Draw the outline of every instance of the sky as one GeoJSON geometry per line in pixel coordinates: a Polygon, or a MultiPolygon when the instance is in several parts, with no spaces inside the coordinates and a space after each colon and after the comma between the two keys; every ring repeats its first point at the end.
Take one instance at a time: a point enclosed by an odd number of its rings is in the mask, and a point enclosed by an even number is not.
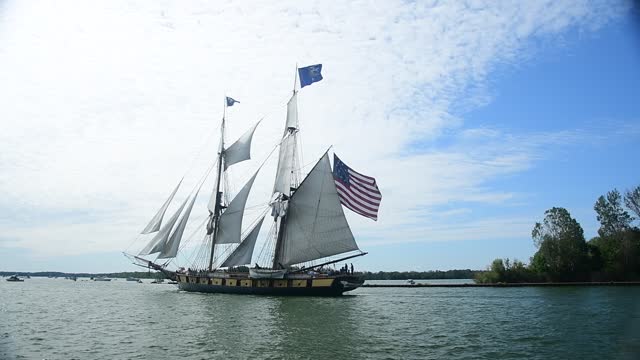
{"type": "MultiPolygon", "coordinates": [[[[276,1],[250,2],[0,1],[0,242],[0,271],[106,272],[136,270],[120,252],[138,249],[145,244],[139,233],[183,176],[186,184],[176,197],[185,197],[215,158],[224,95],[230,95],[241,102],[228,110],[228,140],[234,139],[263,117],[253,139],[252,160],[234,166],[230,179],[236,192],[278,143],[297,66],[323,63],[323,80],[299,91],[299,106],[304,172],[331,146],[344,162],[359,172],[375,177],[383,196],[378,222],[345,211],[360,248],[370,254],[353,261],[357,269],[374,271],[484,268],[497,257],[526,261],[536,252],[530,232],[545,210],[555,206],[567,208],[583,227],[587,240],[597,234],[598,225],[593,207],[597,197],[615,188],[622,191],[640,185],[640,170],[635,161],[640,153],[640,18],[631,1],[541,1],[276,1]]],[[[248,204],[265,204],[274,180],[272,175],[257,179],[248,204]]],[[[188,235],[206,215],[206,195],[197,201],[188,235]]],[[[269,159],[261,173],[274,174],[274,161],[269,159]]],[[[205,182],[203,193],[210,193],[211,185],[205,182]]]]}

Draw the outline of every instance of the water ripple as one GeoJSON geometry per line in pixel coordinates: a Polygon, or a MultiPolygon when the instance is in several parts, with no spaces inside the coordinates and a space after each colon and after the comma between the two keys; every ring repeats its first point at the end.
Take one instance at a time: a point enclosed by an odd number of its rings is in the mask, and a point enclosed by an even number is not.
{"type": "Polygon", "coordinates": [[[355,359],[501,359],[600,358],[637,359],[640,355],[640,288],[420,288],[416,289],[364,288],[341,298],[292,298],[184,293],[169,285],[140,284],[122,281],[106,283],[34,278],[18,284],[0,282],[0,359],[130,359],[163,358],[199,359],[221,358],[230,359],[316,359],[320,358],[355,359]]]}

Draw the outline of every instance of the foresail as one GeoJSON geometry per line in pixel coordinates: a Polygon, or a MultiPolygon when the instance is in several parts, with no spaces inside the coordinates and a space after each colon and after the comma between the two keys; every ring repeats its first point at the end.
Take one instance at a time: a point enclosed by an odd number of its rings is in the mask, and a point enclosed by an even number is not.
{"type": "Polygon", "coordinates": [[[188,199],[187,197],[176,212],[170,219],[146,246],[142,250],[138,255],[147,255],[155,253],[161,251],[169,236],[170,232],[172,228],[186,204],[188,199]]]}
{"type": "Polygon", "coordinates": [[[263,222],[264,216],[251,231],[247,236],[235,250],[223,263],[220,267],[228,267],[244,265],[250,264],[252,259],[253,252],[259,232],[263,222]]]}
{"type": "Polygon", "coordinates": [[[235,142],[224,151],[224,155],[225,159],[224,166],[225,170],[230,166],[236,163],[244,161],[250,159],[250,151],[252,138],[255,131],[257,127],[260,122],[258,122],[246,132],[235,142]]]}
{"type": "Polygon", "coordinates": [[[168,240],[163,245],[161,252],[158,257],[159,259],[172,258],[176,256],[179,248],[180,243],[190,215],[192,209],[196,199],[199,191],[194,194],[194,195],[186,210],[178,224],[168,240]]]}
{"type": "Polygon", "coordinates": [[[145,228],[141,233],[143,234],[147,234],[155,232],[160,229],[162,220],[165,213],[170,203],[181,185],[182,178],[176,187],[169,197],[158,211],[145,228]]]}
{"type": "Polygon", "coordinates": [[[295,148],[295,136],[290,134],[281,141],[280,148],[279,157],[275,183],[273,193],[279,192],[288,196],[290,192],[290,188],[292,179],[293,164],[293,160],[295,148]]]}
{"type": "Polygon", "coordinates": [[[218,231],[215,243],[218,244],[222,244],[241,243],[241,235],[242,221],[245,207],[248,196],[254,181],[258,173],[259,169],[258,170],[236,195],[220,218],[218,225],[218,231]]]}
{"type": "Polygon", "coordinates": [[[354,250],[359,250],[343,212],[336,189],[328,156],[326,153],[315,166],[290,199],[287,215],[287,224],[281,255],[279,261],[284,266],[305,262],[354,250]]]}

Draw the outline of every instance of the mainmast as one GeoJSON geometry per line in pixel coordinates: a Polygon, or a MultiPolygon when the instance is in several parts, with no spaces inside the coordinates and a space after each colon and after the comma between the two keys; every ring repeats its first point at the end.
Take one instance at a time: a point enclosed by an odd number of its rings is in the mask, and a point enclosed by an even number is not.
{"type": "Polygon", "coordinates": [[[210,205],[210,219],[207,228],[207,234],[211,236],[211,248],[208,268],[209,272],[213,270],[215,243],[219,227],[218,224],[221,213],[223,208],[222,203],[222,193],[220,190],[221,182],[223,175],[224,147],[224,134],[227,103],[227,99],[225,95],[223,115],[221,126],[221,137],[218,155],[217,177],[215,189],[215,193],[212,199],[215,198],[215,205],[212,213],[210,205]]]}
{"type": "Polygon", "coordinates": [[[296,88],[298,72],[297,63],[294,78],[294,84],[292,92],[292,96],[287,105],[287,116],[284,135],[281,144],[279,159],[278,169],[274,191],[278,191],[282,194],[277,204],[273,204],[278,208],[273,213],[275,222],[280,219],[277,233],[272,268],[277,269],[282,267],[280,261],[287,220],[287,216],[286,212],[287,208],[288,200],[291,194],[292,186],[293,174],[295,170],[295,154],[297,146],[298,119],[297,108],[297,92],[296,88]]]}

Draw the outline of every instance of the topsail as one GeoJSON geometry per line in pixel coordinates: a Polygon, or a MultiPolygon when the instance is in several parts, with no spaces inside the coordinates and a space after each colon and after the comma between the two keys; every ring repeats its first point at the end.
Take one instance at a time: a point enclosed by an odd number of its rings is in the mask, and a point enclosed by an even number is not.
{"type": "Polygon", "coordinates": [[[236,163],[250,159],[250,151],[252,138],[254,133],[256,129],[260,122],[258,122],[246,132],[234,143],[230,146],[224,151],[225,159],[225,170],[230,166],[236,163]]]}

